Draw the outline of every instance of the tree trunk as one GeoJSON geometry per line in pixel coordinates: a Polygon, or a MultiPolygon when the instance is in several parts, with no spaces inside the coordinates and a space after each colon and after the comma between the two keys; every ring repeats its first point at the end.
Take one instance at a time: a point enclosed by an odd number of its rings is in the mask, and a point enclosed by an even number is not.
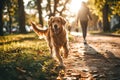
{"type": "Polygon", "coordinates": [[[64,4],[63,3],[63,7],[61,11],[59,11],[60,16],[64,16],[63,15],[64,10],[66,10],[66,5],[69,1],[70,0],[66,0],[64,4]]]}
{"type": "Polygon", "coordinates": [[[57,5],[59,2],[59,0],[54,0],[54,6],[52,8],[51,4],[51,0],[47,0],[48,4],[47,5],[48,9],[46,10],[50,12],[49,13],[48,15],[50,19],[51,16],[55,16],[57,9],[57,5]]]}
{"type": "Polygon", "coordinates": [[[59,1],[60,0],[54,0],[54,10],[53,8],[54,12],[53,10],[53,16],[55,16],[57,9],[57,5],[59,1]]]}
{"type": "Polygon", "coordinates": [[[42,12],[42,5],[41,7],[42,0],[37,0],[37,7],[39,15],[39,22],[43,27],[43,23],[42,12]]]}
{"type": "Polygon", "coordinates": [[[0,36],[3,36],[4,32],[3,34],[3,22],[2,18],[3,10],[3,6],[4,5],[0,4],[0,36]]]}
{"type": "Polygon", "coordinates": [[[10,11],[11,3],[8,3],[7,6],[8,8],[7,9],[9,17],[9,23],[8,27],[9,25],[9,30],[8,30],[11,35],[12,26],[11,28],[12,22],[12,16],[10,15],[10,11]]]}
{"type": "Polygon", "coordinates": [[[49,0],[47,0],[48,4],[47,5],[48,9],[46,10],[49,11],[49,15],[48,13],[49,19],[52,15],[52,11],[51,6],[51,1],[49,0]]]}
{"type": "Polygon", "coordinates": [[[110,31],[110,28],[108,18],[108,13],[109,7],[107,3],[106,2],[103,8],[103,13],[102,11],[103,15],[103,31],[106,32],[110,31]]]}
{"type": "Polygon", "coordinates": [[[23,0],[18,0],[18,10],[19,14],[18,12],[19,18],[19,27],[20,33],[27,33],[25,27],[25,13],[24,9],[23,0]]]}

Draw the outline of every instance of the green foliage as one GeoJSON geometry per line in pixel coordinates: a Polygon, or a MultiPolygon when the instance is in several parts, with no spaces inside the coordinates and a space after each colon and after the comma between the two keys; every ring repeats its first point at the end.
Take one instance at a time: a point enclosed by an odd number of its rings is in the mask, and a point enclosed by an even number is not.
{"type": "Polygon", "coordinates": [[[69,34],[68,37],[70,42],[74,41],[74,37],[73,36],[69,34]]]}
{"type": "Polygon", "coordinates": [[[17,7],[18,1],[16,0],[6,0],[5,3],[6,3],[4,12],[5,14],[3,15],[7,17],[4,17],[4,20],[7,22],[11,21],[10,20],[6,18],[9,18],[11,15],[12,19],[13,22],[18,21],[16,19],[17,15],[18,5],[17,7]]]}
{"type": "Polygon", "coordinates": [[[89,0],[88,4],[89,2],[89,6],[92,10],[93,14],[95,14],[101,18],[102,18],[102,10],[104,5],[107,4],[109,5],[109,10],[110,8],[109,12],[110,16],[112,14],[116,14],[116,13],[120,15],[120,9],[119,11],[120,7],[119,4],[120,6],[120,1],[116,0],[89,0]]]}
{"type": "Polygon", "coordinates": [[[116,34],[120,34],[120,29],[115,32],[116,34]]]}
{"type": "Polygon", "coordinates": [[[28,33],[30,34],[22,35],[24,34],[14,35],[10,35],[2,37],[0,37],[0,80],[26,80],[30,79],[35,80],[45,80],[49,77],[50,80],[51,76],[57,77],[57,73],[54,69],[56,65],[55,61],[50,57],[48,48],[46,43],[45,40],[41,40],[37,39],[37,37],[32,33],[28,33]]]}

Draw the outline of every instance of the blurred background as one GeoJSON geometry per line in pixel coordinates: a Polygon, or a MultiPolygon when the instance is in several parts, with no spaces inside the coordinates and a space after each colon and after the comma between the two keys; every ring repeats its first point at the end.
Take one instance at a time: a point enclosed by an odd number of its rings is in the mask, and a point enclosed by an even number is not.
{"type": "Polygon", "coordinates": [[[0,0],[0,80],[62,80],[60,79],[56,79],[60,77],[59,76],[69,73],[69,74],[73,76],[64,79],[64,80],[79,80],[77,78],[75,79],[74,78],[73,75],[74,75],[75,76],[74,72],[79,72],[79,76],[81,80],[120,80],[120,0],[0,0]],[[62,70],[56,70],[58,64],[55,60],[51,58],[50,52],[46,42],[44,39],[38,39],[38,36],[33,32],[30,24],[32,21],[43,26],[43,28],[47,28],[48,26],[48,21],[51,16],[61,16],[65,18],[67,22],[66,27],[70,34],[74,34],[75,36],[67,34],[70,42],[70,54],[68,58],[65,62],[66,68],[69,72],[66,69],[66,73],[62,70]],[[88,29],[89,33],[87,39],[89,45],[85,46],[83,44],[82,37],[78,37],[83,35],[81,33],[81,28],[80,24],[76,26],[76,19],[79,9],[83,9],[81,7],[81,3],[82,1],[86,2],[87,6],[89,7],[92,18],[92,19],[93,20],[89,21],[88,29]],[[85,53],[83,55],[83,53],[85,49],[85,53]]]}
{"type": "Polygon", "coordinates": [[[3,36],[4,34],[19,33],[27,33],[32,31],[32,29],[30,23],[32,21],[33,21],[39,24],[43,25],[43,27],[47,27],[48,26],[47,22],[50,17],[53,16],[62,16],[67,19],[67,23],[66,25],[68,30],[71,31],[81,31],[79,27],[75,25],[75,21],[77,13],[80,8],[81,4],[82,1],[86,2],[88,6],[90,9],[93,20],[91,21],[89,21],[89,25],[88,29],[91,31],[95,30],[96,31],[110,32],[113,31],[119,31],[120,27],[120,1],[118,0],[0,0],[0,35],[3,36]]]}

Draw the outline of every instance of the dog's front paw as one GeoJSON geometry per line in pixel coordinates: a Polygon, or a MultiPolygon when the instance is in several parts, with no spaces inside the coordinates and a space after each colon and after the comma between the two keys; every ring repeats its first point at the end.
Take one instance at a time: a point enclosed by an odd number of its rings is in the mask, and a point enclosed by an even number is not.
{"type": "Polygon", "coordinates": [[[64,70],[65,70],[65,66],[63,65],[60,65],[56,66],[55,70],[57,71],[64,70]]]}

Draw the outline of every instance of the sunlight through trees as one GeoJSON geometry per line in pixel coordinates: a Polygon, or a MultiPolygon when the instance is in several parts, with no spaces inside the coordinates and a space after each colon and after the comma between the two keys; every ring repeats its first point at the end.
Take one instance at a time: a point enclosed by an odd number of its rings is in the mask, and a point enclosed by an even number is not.
{"type": "Polygon", "coordinates": [[[1,14],[0,21],[1,24],[0,29],[0,33],[2,36],[5,28],[6,28],[7,33],[12,33],[13,26],[19,29],[18,32],[26,32],[24,28],[26,28],[23,26],[29,25],[30,27],[30,21],[34,21],[41,24],[41,25],[46,26],[47,26],[47,22],[50,17],[52,16],[59,15],[64,17],[72,24],[71,22],[73,22],[76,16],[76,14],[80,7],[80,3],[83,1],[87,2],[88,5],[90,9],[92,14],[96,16],[100,19],[102,20],[103,24],[103,31],[109,31],[110,27],[109,26],[111,17],[116,14],[120,15],[120,1],[118,0],[23,0],[24,2],[20,4],[20,1],[18,0],[4,0],[0,1],[0,16],[1,14]],[[18,13],[22,11],[25,14],[20,13],[18,13]],[[25,19],[21,19],[19,18],[24,18],[25,15],[25,19]],[[21,6],[23,7],[18,7],[21,6]],[[21,5],[18,5],[19,4],[21,5]],[[22,9],[19,9],[20,8],[22,9]]]}

